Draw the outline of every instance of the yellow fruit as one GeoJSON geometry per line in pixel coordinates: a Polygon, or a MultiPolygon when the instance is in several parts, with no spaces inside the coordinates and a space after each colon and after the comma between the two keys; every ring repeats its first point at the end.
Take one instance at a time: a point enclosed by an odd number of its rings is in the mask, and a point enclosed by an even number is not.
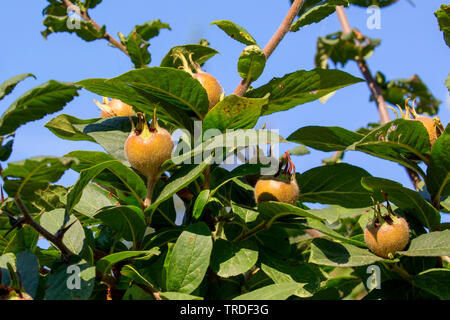
{"type": "Polygon", "coordinates": [[[125,143],[124,149],[125,149],[126,156],[132,167],[133,167],[149,179],[154,179],[160,167],[166,160],[170,159],[173,147],[173,142],[170,133],[163,128],[161,128],[156,120],[156,113],[150,128],[148,126],[144,114],[138,112],[138,122],[135,128],[132,129],[125,143]]]}
{"type": "Polygon", "coordinates": [[[416,116],[415,120],[418,121],[419,121],[423,124],[427,131],[429,136],[431,146],[433,146],[437,138],[438,138],[436,125],[434,120],[431,118],[424,116],[416,116]]]}
{"type": "Polygon", "coordinates": [[[407,222],[404,218],[393,216],[393,219],[389,219],[381,224],[377,221],[373,222],[369,222],[364,231],[364,238],[367,245],[372,252],[381,257],[390,259],[389,254],[395,255],[396,252],[404,249],[409,242],[409,227],[407,222]]]}
{"type": "Polygon", "coordinates": [[[266,201],[276,201],[290,204],[295,205],[297,202],[299,194],[299,188],[297,183],[295,179],[283,174],[277,177],[269,176],[271,177],[264,176],[258,180],[256,184],[254,193],[256,202],[258,203],[266,201]]]}
{"type": "Polygon", "coordinates": [[[107,97],[106,99],[104,96],[103,100],[103,104],[95,100],[94,101],[101,110],[100,118],[105,118],[119,116],[130,116],[134,115],[133,107],[117,99],[112,99],[109,101],[107,97]]]}
{"type": "Polygon", "coordinates": [[[220,84],[216,79],[215,77],[207,73],[203,72],[199,73],[196,73],[192,75],[193,77],[199,81],[205,90],[206,90],[209,102],[209,109],[210,109],[216,105],[219,101],[222,93],[222,88],[220,84]]]}

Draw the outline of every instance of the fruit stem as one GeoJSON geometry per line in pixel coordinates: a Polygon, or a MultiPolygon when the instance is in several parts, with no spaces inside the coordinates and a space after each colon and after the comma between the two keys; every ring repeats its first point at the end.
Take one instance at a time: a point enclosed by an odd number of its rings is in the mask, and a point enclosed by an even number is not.
{"type": "Polygon", "coordinates": [[[147,180],[147,193],[146,197],[144,201],[144,207],[146,208],[150,206],[151,204],[154,187],[156,184],[158,180],[158,178],[154,178],[153,176],[149,176],[147,180]]]}

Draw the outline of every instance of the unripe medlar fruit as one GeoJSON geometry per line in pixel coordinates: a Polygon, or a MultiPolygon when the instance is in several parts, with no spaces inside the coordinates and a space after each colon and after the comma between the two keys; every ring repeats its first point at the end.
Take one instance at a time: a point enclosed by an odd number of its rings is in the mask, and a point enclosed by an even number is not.
{"type": "Polygon", "coordinates": [[[276,201],[293,205],[297,204],[299,193],[299,188],[295,178],[295,167],[291,160],[288,152],[286,152],[281,163],[278,172],[273,176],[262,176],[257,182],[254,189],[255,200],[258,204],[265,201],[276,201]],[[285,169],[281,168],[286,164],[285,169]]]}
{"type": "Polygon", "coordinates": [[[393,258],[396,252],[404,249],[409,243],[410,232],[408,224],[404,218],[393,215],[388,216],[383,218],[383,221],[375,220],[368,223],[364,231],[364,236],[365,242],[371,251],[377,255],[384,258],[393,258]]]}
{"type": "Polygon", "coordinates": [[[174,56],[180,59],[183,65],[183,70],[191,74],[193,78],[199,81],[205,90],[207,94],[209,102],[209,106],[208,110],[215,106],[220,100],[222,93],[222,88],[220,84],[215,77],[210,74],[205,72],[201,69],[200,65],[192,60],[192,53],[189,54],[189,63],[186,58],[182,52],[175,52],[174,56]],[[196,73],[191,72],[193,67],[196,73]]]}
{"type": "Polygon", "coordinates": [[[100,118],[105,118],[119,116],[130,116],[134,115],[133,107],[125,103],[118,99],[114,99],[108,100],[108,98],[104,97],[103,98],[103,103],[98,102],[100,101],[94,100],[94,102],[101,110],[100,118]]]}
{"type": "Polygon", "coordinates": [[[148,126],[144,114],[139,112],[137,113],[138,121],[136,127],[132,129],[125,143],[124,147],[126,156],[132,167],[133,167],[149,179],[154,179],[160,167],[166,160],[170,159],[173,147],[173,142],[170,133],[165,129],[160,127],[156,119],[156,109],[150,128],[148,126]]]}

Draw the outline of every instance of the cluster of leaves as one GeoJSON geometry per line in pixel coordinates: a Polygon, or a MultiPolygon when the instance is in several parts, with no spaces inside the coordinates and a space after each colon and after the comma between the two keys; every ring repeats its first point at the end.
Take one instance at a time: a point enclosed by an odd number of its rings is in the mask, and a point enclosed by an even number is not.
{"type": "MultiPolygon", "coordinates": [[[[450,266],[437,257],[450,255],[450,232],[441,222],[441,212],[448,212],[450,191],[450,129],[448,125],[431,149],[427,131],[420,122],[398,119],[383,125],[356,132],[337,127],[310,126],[298,129],[285,139],[277,134],[253,128],[260,117],[289,109],[314,100],[362,80],[340,70],[319,69],[295,71],[248,91],[244,96],[228,95],[208,111],[208,98],[205,89],[188,73],[178,69],[179,61],[173,59],[172,52],[190,53],[195,61],[202,64],[218,52],[208,46],[193,44],[171,48],[158,67],[139,68],[110,79],[87,79],[74,84],[65,84],[52,81],[34,89],[20,98],[5,112],[0,121],[0,134],[10,135],[20,125],[61,109],[82,88],[100,95],[118,99],[149,115],[156,106],[160,123],[171,131],[182,128],[194,136],[195,120],[201,121],[204,129],[217,128],[217,134],[194,142],[182,135],[176,147],[180,152],[162,165],[163,175],[156,185],[150,206],[145,207],[142,200],[147,194],[145,178],[130,167],[122,148],[132,126],[127,117],[80,119],[63,113],[44,125],[61,139],[97,142],[105,152],[73,151],[61,157],[38,157],[10,163],[1,173],[7,195],[0,207],[0,258],[1,284],[37,299],[288,299],[400,298],[392,288],[401,288],[402,298],[450,299],[448,288],[450,266]],[[364,169],[343,162],[320,166],[295,175],[301,192],[297,204],[292,205],[269,201],[256,204],[253,194],[255,181],[264,165],[251,163],[249,158],[231,170],[216,163],[236,155],[236,145],[223,142],[246,140],[246,147],[259,147],[261,134],[266,134],[265,144],[292,142],[300,145],[289,152],[293,155],[307,154],[306,146],[323,151],[357,151],[398,163],[414,171],[424,179],[425,187],[418,193],[396,182],[372,176],[364,169]],[[371,214],[372,200],[384,201],[383,192],[396,207],[396,213],[406,218],[412,230],[410,246],[390,260],[380,258],[369,251],[363,239],[363,231],[371,214]],[[381,271],[381,290],[369,290],[365,285],[369,275],[366,271],[368,265],[378,265],[381,271]],[[79,173],[78,181],[69,188],[55,184],[68,168],[79,173]],[[53,245],[44,249],[38,243],[37,225],[52,236],[53,245]],[[328,206],[323,209],[309,209],[305,203],[319,203],[328,206]],[[311,230],[319,232],[320,236],[313,236],[311,230]]],[[[229,21],[220,20],[213,22],[233,38],[248,45],[239,59],[238,69],[243,79],[254,81],[264,69],[261,52],[253,37],[244,29],[229,21]]],[[[0,88],[8,94],[25,75],[9,80],[0,88]]],[[[136,31],[144,40],[152,32],[136,31]]],[[[317,10],[321,20],[323,11],[317,10]]]]}

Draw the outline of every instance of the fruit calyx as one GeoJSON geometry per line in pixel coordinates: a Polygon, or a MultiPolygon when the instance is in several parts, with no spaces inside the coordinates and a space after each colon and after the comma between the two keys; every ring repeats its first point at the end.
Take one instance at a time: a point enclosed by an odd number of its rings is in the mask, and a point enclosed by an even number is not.
{"type": "Polygon", "coordinates": [[[428,133],[430,142],[432,148],[437,139],[444,131],[444,127],[440,120],[438,116],[432,118],[422,115],[418,114],[415,109],[415,99],[413,99],[412,106],[411,108],[408,104],[409,98],[405,99],[405,113],[399,105],[396,106],[400,109],[401,118],[398,114],[395,109],[390,106],[387,106],[396,113],[397,118],[400,118],[407,120],[412,120],[421,122],[426,129],[428,133]]]}
{"type": "Polygon", "coordinates": [[[272,176],[262,176],[257,182],[255,186],[255,191],[254,193],[256,202],[258,203],[266,201],[277,201],[294,205],[297,203],[299,194],[299,188],[295,178],[295,167],[291,160],[288,152],[286,152],[283,157],[280,163],[278,172],[272,176]]]}
{"type": "Polygon", "coordinates": [[[209,102],[209,106],[208,111],[213,107],[220,101],[223,96],[223,89],[222,87],[215,77],[210,74],[203,71],[198,63],[193,61],[192,57],[193,53],[190,52],[187,60],[183,52],[178,51],[173,54],[175,58],[181,59],[182,65],[180,68],[189,73],[194,78],[199,81],[207,93],[208,98],[209,102]],[[192,71],[193,68],[195,72],[192,71]]]}
{"type": "Polygon", "coordinates": [[[93,100],[96,105],[101,109],[100,117],[105,118],[119,116],[130,116],[134,115],[133,107],[125,103],[118,99],[114,99],[109,100],[107,97],[103,97],[102,103],[94,99],[93,100]]]}

